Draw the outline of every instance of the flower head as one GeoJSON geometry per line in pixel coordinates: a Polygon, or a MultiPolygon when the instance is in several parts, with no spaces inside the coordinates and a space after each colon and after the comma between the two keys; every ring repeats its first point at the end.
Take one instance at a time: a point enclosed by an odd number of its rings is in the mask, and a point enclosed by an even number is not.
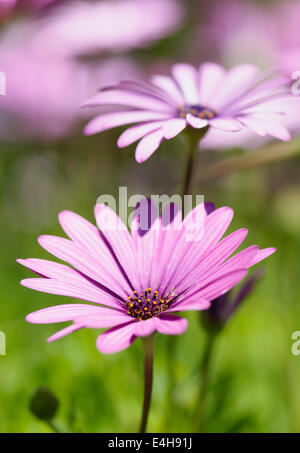
{"type": "Polygon", "coordinates": [[[283,98],[289,96],[286,78],[279,75],[275,76],[269,72],[260,74],[255,66],[246,64],[238,65],[227,71],[219,65],[214,63],[203,63],[198,70],[187,64],[175,64],[172,69],[172,77],[166,76],[154,76],[151,83],[147,83],[135,81],[124,81],[112,86],[103,89],[83,105],[90,106],[107,106],[114,107],[114,111],[99,114],[85,126],[85,135],[91,135],[118,126],[136,123],[138,124],[128,129],[119,137],[118,146],[122,148],[140,140],[136,149],[136,161],[141,162],[147,160],[160,145],[164,139],[171,139],[188,127],[202,131],[206,128],[230,132],[238,132],[243,128],[247,128],[262,136],[269,134],[283,140],[289,140],[290,136],[288,131],[280,122],[281,111],[270,107],[270,101],[283,98]]]}
{"type": "Polygon", "coordinates": [[[34,259],[21,259],[17,261],[37,273],[40,277],[23,280],[22,285],[36,290],[85,300],[95,304],[66,304],[43,309],[27,316],[27,321],[42,324],[72,321],[70,325],[51,336],[48,341],[52,341],[84,327],[110,329],[98,336],[97,347],[103,353],[112,353],[126,348],[138,337],[148,336],[155,331],[165,334],[176,335],[184,333],[187,326],[187,320],[174,314],[188,310],[203,310],[210,307],[210,302],[231,289],[247,274],[247,269],[274,252],[273,248],[261,250],[256,246],[252,246],[229,258],[247,235],[247,229],[241,229],[221,239],[232,219],[233,211],[226,206],[209,213],[204,204],[199,205],[181,221],[181,213],[172,205],[160,216],[152,214],[153,206],[146,201],[132,218],[131,233],[117,215],[106,205],[95,206],[95,214],[100,231],[93,225],[75,213],[64,211],[59,216],[60,223],[70,239],[51,236],[41,236],[38,241],[46,250],[73,267],[46,260],[34,259]],[[140,222],[151,206],[151,217],[146,226],[140,222]],[[193,240],[187,240],[187,232],[194,228],[193,240]],[[203,218],[201,229],[195,222],[195,218],[203,218]],[[168,222],[164,213],[171,211],[168,222]]]}

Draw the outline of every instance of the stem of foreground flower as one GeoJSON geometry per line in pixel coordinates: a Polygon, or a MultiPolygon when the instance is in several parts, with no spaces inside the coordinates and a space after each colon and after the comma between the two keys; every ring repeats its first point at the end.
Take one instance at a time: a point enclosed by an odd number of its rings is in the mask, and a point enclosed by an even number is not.
{"type": "Polygon", "coordinates": [[[196,402],[194,418],[195,422],[195,432],[203,432],[204,421],[205,407],[208,387],[210,376],[212,358],[213,354],[213,350],[215,342],[217,335],[215,332],[210,332],[208,335],[204,353],[201,364],[199,373],[201,381],[200,382],[198,397],[197,396],[196,402]]]}
{"type": "Polygon", "coordinates": [[[142,338],[144,349],[144,399],[142,417],[140,427],[140,433],[145,433],[146,431],[148,417],[150,406],[152,393],[153,375],[153,367],[154,345],[154,334],[150,335],[150,336],[142,338]]]}

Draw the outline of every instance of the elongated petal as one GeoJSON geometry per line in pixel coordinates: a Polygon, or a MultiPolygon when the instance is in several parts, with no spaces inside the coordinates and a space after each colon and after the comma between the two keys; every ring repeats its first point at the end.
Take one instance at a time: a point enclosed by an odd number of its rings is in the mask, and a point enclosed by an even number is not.
{"type": "Polygon", "coordinates": [[[106,354],[118,352],[129,347],[136,338],[134,334],[134,327],[136,323],[134,320],[132,323],[124,324],[120,326],[111,329],[101,334],[98,338],[96,343],[98,350],[102,353],[106,354]]]}
{"type": "Polygon", "coordinates": [[[79,325],[72,324],[72,325],[66,327],[60,330],[54,334],[50,336],[46,341],[50,343],[57,340],[76,331],[81,329],[83,327],[79,325]]]}
{"type": "Polygon", "coordinates": [[[217,92],[221,89],[223,80],[226,73],[223,67],[215,63],[208,62],[202,64],[199,69],[199,100],[201,105],[209,105],[213,107],[211,104],[211,100],[217,92]]]}
{"type": "Polygon", "coordinates": [[[188,64],[182,63],[178,63],[180,64],[175,64],[172,68],[172,72],[173,76],[179,87],[187,104],[199,104],[198,83],[199,78],[198,71],[194,67],[188,64]]]}
{"type": "Polygon", "coordinates": [[[119,268],[111,252],[98,229],[92,224],[77,214],[70,211],[64,211],[59,214],[59,220],[62,227],[68,236],[76,243],[81,246],[93,256],[95,260],[99,263],[99,267],[103,267],[104,264],[107,272],[112,278],[119,272],[119,268]]]}
{"type": "Polygon", "coordinates": [[[174,82],[171,77],[167,76],[158,75],[154,75],[152,78],[152,82],[157,86],[168,93],[174,100],[178,105],[183,105],[185,102],[184,97],[183,95],[174,82]]]}
{"type": "Polygon", "coordinates": [[[112,276],[107,271],[104,265],[100,266],[98,261],[91,255],[86,252],[86,251],[81,245],[77,244],[70,240],[54,236],[48,236],[44,235],[39,237],[38,240],[41,246],[54,255],[72,265],[87,276],[92,279],[98,282],[106,288],[116,293],[126,297],[127,293],[124,289],[125,280],[124,278],[120,284],[120,276],[112,276]]]}
{"type": "Polygon", "coordinates": [[[117,143],[120,148],[126,147],[140,139],[151,132],[153,132],[159,129],[164,125],[163,121],[155,121],[151,122],[132,127],[124,131],[119,138],[117,143]]]}
{"type": "Polygon", "coordinates": [[[121,313],[111,309],[84,304],[65,304],[46,308],[32,313],[26,316],[26,320],[31,323],[42,324],[56,323],[60,322],[73,321],[80,316],[92,315],[105,317],[114,316],[114,313],[121,313]]]}
{"type": "Polygon", "coordinates": [[[196,117],[189,113],[186,116],[186,120],[193,128],[200,129],[207,126],[209,124],[207,120],[196,117]]]}
{"type": "Polygon", "coordinates": [[[174,112],[175,108],[163,100],[159,100],[155,97],[147,94],[142,93],[138,93],[130,90],[107,90],[101,92],[96,95],[89,101],[88,101],[82,105],[86,106],[109,105],[116,105],[137,108],[144,110],[151,110],[170,113],[174,112]]]}
{"type": "Polygon", "coordinates": [[[98,226],[106,240],[111,252],[120,264],[122,271],[129,280],[132,290],[140,287],[141,282],[137,265],[137,257],[136,252],[132,238],[126,226],[114,211],[104,204],[95,205],[95,217],[98,226]]]}
{"type": "Polygon", "coordinates": [[[21,281],[21,285],[31,289],[52,294],[61,295],[84,300],[96,303],[110,307],[120,308],[122,306],[120,301],[117,299],[113,301],[113,298],[108,296],[106,297],[105,293],[98,291],[96,287],[94,291],[90,288],[87,288],[82,285],[75,285],[67,281],[58,281],[53,279],[45,278],[29,278],[21,281]]]}
{"type": "Polygon", "coordinates": [[[210,301],[222,295],[228,291],[240,282],[247,274],[247,270],[237,270],[229,273],[209,283],[206,286],[202,287],[200,282],[200,289],[193,294],[210,301]]]}
{"type": "Polygon", "coordinates": [[[185,318],[177,317],[179,316],[169,315],[165,314],[155,318],[155,322],[156,330],[161,333],[167,335],[180,335],[184,333],[187,328],[188,324],[187,320],[185,318]]]}
{"type": "Polygon", "coordinates": [[[171,119],[167,121],[164,122],[163,127],[163,133],[165,138],[168,139],[172,139],[184,130],[186,126],[186,120],[184,119],[177,118],[175,119],[171,119]]]}
{"type": "Polygon", "coordinates": [[[217,129],[223,130],[226,131],[236,132],[241,131],[242,127],[241,123],[233,119],[227,118],[215,118],[211,120],[209,120],[209,125],[217,129]]]}
{"type": "Polygon", "coordinates": [[[258,72],[258,68],[256,66],[248,64],[242,64],[232,67],[227,73],[224,78],[222,85],[219,90],[217,90],[213,99],[214,105],[219,109],[224,109],[224,105],[225,106],[234,99],[238,100],[242,96],[244,92],[248,90],[250,85],[255,83],[256,77],[258,72]]]}
{"type": "Polygon", "coordinates": [[[163,134],[162,129],[159,130],[151,133],[144,137],[139,143],[136,149],[135,156],[138,163],[141,163],[147,160],[157,149],[160,145],[163,140],[163,134]]]}
{"type": "Polygon", "coordinates": [[[113,112],[99,115],[94,118],[85,126],[84,133],[86,135],[92,135],[106,130],[124,125],[135,123],[142,123],[140,122],[168,119],[171,115],[164,113],[160,113],[153,111],[123,111],[119,112],[113,112]]]}
{"type": "Polygon", "coordinates": [[[263,249],[259,250],[249,265],[250,266],[252,266],[256,264],[265,259],[271,255],[276,252],[276,248],[265,248],[267,249],[263,249]]]}
{"type": "Polygon", "coordinates": [[[191,298],[183,299],[184,300],[178,302],[172,306],[168,309],[168,313],[175,312],[187,311],[200,310],[205,310],[210,308],[211,304],[208,300],[202,299],[197,298],[199,297],[189,297],[191,298]]]}

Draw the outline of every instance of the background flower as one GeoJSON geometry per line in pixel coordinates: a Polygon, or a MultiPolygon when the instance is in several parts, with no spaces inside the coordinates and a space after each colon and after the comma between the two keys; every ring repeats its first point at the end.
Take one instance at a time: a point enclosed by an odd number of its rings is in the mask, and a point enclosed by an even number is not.
{"type": "Polygon", "coordinates": [[[198,70],[189,64],[175,64],[172,69],[172,77],[164,76],[153,76],[152,84],[125,80],[116,85],[105,88],[84,105],[92,107],[108,106],[115,109],[114,113],[99,114],[85,126],[85,134],[89,135],[122,125],[137,123],[138,125],[127,130],[119,137],[118,146],[123,147],[140,140],[136,150],[136,160],[140,163],[148,159],[164,140],[173,138],[188,127],[199,129],[210,128],[213,135],[215,129],[228,132],[237,132],[245,127],[262,137],[268,134],[285,141],[290,139],[290,135],[285,126],[281,124],[280,118],[284,111],[283,102],[272,105],[272,101],[291,97],[286,79],[279,74],[275,77],[269,73],[259,74],[258,68],[252,65],[239,65],[227,71],[222,67],[214,63],[203,63],[198,70]]]}

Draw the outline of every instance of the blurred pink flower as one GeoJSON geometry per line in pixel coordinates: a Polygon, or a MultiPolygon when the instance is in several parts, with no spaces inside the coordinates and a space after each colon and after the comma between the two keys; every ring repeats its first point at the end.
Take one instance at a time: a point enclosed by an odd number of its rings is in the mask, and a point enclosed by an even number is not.
{"type": "Polygon", "coordinates": [[[0,137],[6,140],[13,141],[24,138],[36,140],[55,139],[69,134],[83,116],[83,112],[79,107],[82,101],[92,94],[97,88],[113,81],[118,82],[121,76],[125,74],[129,77],[137,77],[142,75],[134,61],[128,57],[102,58],[91,62],[79,61],[75,59],[59,58],[54,55],[48,55],[47,50],[43,53],[35,52],[33,46],[35,40],[31,24],[25,21],[12,24],[6,28],[1,37],[0,46],[0,52],[1,70],[6,74],[6,96],[1,96],[0,109],[0,137]]]}
{"type": "Polygon", "coordinates": [[[263,67],[275,65],[279,67],[290,77],[293,72],[300,69],[300,37],[299,33],[300,5],[298,0],[291,0],[268,4],[255,2],[234,0],[222,0],[222,4],[217,0],[210,0],[204,9],[205,13],[205,24],[198,27],[198,39],[202,41],[208,35],[214,51],[222,62],[226,64],[237,64],[245,61],[254,63],[263,67]]]}
{"type": "Polygon", "coordinates": [[[16,4],[17,0],[1,0],[0,5],[0,20],[2,20],[6,18],[11,12],[14,8],[16,4]]]}
{"type": "Polygon", "coordinates": [[[0,20],[7,18],[11,13],[20,11],[23,12],[35,12],[40,10],[52,3],[59,3],[63,0],[0,0],[0,20]]]}
{"type": "Polygon", "coordinates": [[[183,9],[176,0],[105,0],[100,2],[74,1],[65,4],[53,10],[53,14],[49,14],[37,23],[37,33],[36,48],[62,55],[77,55],[97,53],[105,51],[122,51],[143,46],[152,42],[174,31],[180,23],[183,16],[183,9]]]}
{"type": "Polygon", "coordinates": [[[116,107],[114,112],[100,114],[88,123],[84,131],[87,136],[115,127],[135,123],[139,124],[126,130],[120,137],[118,141],[118,147],[124,147],[140,140],[136,150],[136,159],[139,163],[147,160],[160,145],[164,139],[171,139],[188,127],[199,129],[209,127],[212,135],[217,130],[232,132],[236,132],[246,128],[261,136],[269,134],[282,140],[290,140],[290,135],[287,129],[280,121],[281,111],[270,107],[270,101],[291,97],[285,76],[277,76],[272,73],[259,73],[258,68],[247,64],[237,66],[227,71],[222,67],[214,63],[203,63],[198,70],[187,64],[175,64],[172,69],[172,77],[164,76],[153,76],[152,84],[135,81],[124,81],[103,89],[83,105],[90,106],[105,106],[116,107]]]}
{"type": "Polygon", "coordinates": [[[131,233],[114,212],[105,205],[96,205],[95,216],[101,232],[93,225],[75,213],[64,211],[59,216],[60,223],[70,239],[51,236],[41,236],[38,241],[46,250],[60,259],[69,263],[72,267],[50,261],[37,259],[18,259],[19,263],[29,268],[43,278],[23,279],[22,285],[39,291],[82,299],[96,304],[66,304],[43,309],[27,316],[28,322],[44,324],[71,321],[73,323],[51,336],[48,341],[53,341],[81,328],[110,328],[97,338],[97,347],[103,353],[113,353],[126,348],[138,337],[148,336],[155,331],[169,335],[183,334],[187,326],[187,320],[173,314],[189,310],[203,310],[209,308],[210,301],[222,295],[238,283],[247,273],[247,269],[273,253],[273,248],[259,250],[258,246],[251,246],[229,258],[246,237],[247,229],[240,229],[221,240],[233,217],[233,211],[226,206],[210,213],[208,205],[200,204],[181,221],[181,210],[176,210],[174,204],[167,207],[161,218],[155,215],[153,206],[146,199],[136,211],[131,224],[131,233]],[[186,233],[193,230],[193,241],[187,240],[186,233]],[[201,225],[195,223],[197,218],[203,220],[201,225]]]}

